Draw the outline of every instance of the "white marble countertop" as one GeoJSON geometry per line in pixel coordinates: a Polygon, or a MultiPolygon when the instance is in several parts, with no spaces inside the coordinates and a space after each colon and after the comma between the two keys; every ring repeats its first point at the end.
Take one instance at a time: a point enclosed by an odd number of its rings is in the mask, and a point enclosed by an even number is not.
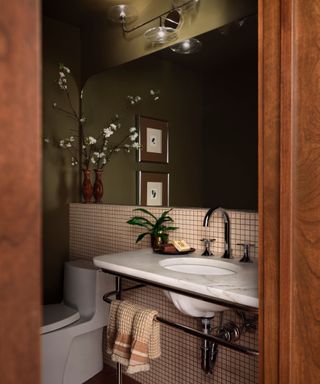
{"type": "Polygon", "coordinates": [[[186,255],[162,255],[154,253],[151,248],[132,251],[105,255],[94,257],[93,261],[96,266],[100,268],[152,282],[163,284],[169,287],[176,288],[210,297],[244,305],[254,308],[258,308],[258,267],[257,262],[251,263],[239,263],[239,259],[223,259],[217,256],[201,256],[201,253],[196,252],[186,255]],[[234,274],[221,276],[188,274],[180,272],[171,271],[160,266],[159,261],[170,258],[175,258],[178,257],[189,257],[187,258],[201,257],[207,260],[222,260],[225,262],[237,265],[238,272],[234,274]]]}

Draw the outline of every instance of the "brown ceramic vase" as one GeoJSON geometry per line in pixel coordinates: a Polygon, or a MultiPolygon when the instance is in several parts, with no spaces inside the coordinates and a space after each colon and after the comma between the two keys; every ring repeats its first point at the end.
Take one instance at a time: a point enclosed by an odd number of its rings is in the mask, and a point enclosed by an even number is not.
{"type": "Polygon", "coordinates": [[[100,203],[102,199],[104,190],[103,189],[102,176],[103,170],[101,169],[96,169],[94,170],[95,174],[95,180],[93,188],[93,194],[95,201],[95,203],[100,203]]]}
{"type": "Polygon", "coordinates": [[[91,171],[87,169],[83,169],[83,175],[82,192],[84,203],[90,203],[93,193],[93,189],[90,177],[91,175],[91,171]]]}

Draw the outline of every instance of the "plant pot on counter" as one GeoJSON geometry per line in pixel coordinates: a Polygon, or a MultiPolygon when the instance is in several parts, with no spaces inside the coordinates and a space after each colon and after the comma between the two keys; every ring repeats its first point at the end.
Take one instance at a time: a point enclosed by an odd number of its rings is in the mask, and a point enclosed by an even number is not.
{"type": "Polygon", "coordinates": [[[160,235],[151,235],[151,247],[155,250],[160,250],[163,245],[168,243],[168,239],[169,235],[167,234],[164,234],[160,235]]]}

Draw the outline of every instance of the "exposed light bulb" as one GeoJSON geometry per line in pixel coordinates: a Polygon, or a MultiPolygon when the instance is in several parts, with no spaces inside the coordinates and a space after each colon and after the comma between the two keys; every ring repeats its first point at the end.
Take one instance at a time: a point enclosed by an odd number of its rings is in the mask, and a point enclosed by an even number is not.
{"type": "Polygon", "coordinates": [[[180,43],[174,45],[170,47],[171,50],[177,53],[182,54],[190,54],[195,53],[199,51],[201,47],[201,42],[198,40],[194,38],[190,38],[190,39],[185,40],[180,43]]]}
{"type": "Polygon", "coordinates": [[[190,49],[190,40],[188,39],[184,41],[183,40],[182,47],[183,45],[183,49],[188,50],[190,49]]]}

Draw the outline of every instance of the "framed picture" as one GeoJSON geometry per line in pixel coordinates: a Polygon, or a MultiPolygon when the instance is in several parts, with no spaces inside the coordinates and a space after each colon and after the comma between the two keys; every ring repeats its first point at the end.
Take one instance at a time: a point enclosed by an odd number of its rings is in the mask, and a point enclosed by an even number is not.
{"type": "Polygon", "coordinates": [[[138,204],[144,206],[169,206],[169,173],[161,173],[138,171],[138,204]]]}
{"type": "Polygon", "coordinates": [[[141,147],[139,151],[139,162],[148,162],[165,163],[169,162],[168,154],[169,156],[168,145],[169,141],[168,134],[168,122],[163,120],[156,119],[139,115],[137,118],[137,124],[139,128],[139,143],[141,147]]]}

